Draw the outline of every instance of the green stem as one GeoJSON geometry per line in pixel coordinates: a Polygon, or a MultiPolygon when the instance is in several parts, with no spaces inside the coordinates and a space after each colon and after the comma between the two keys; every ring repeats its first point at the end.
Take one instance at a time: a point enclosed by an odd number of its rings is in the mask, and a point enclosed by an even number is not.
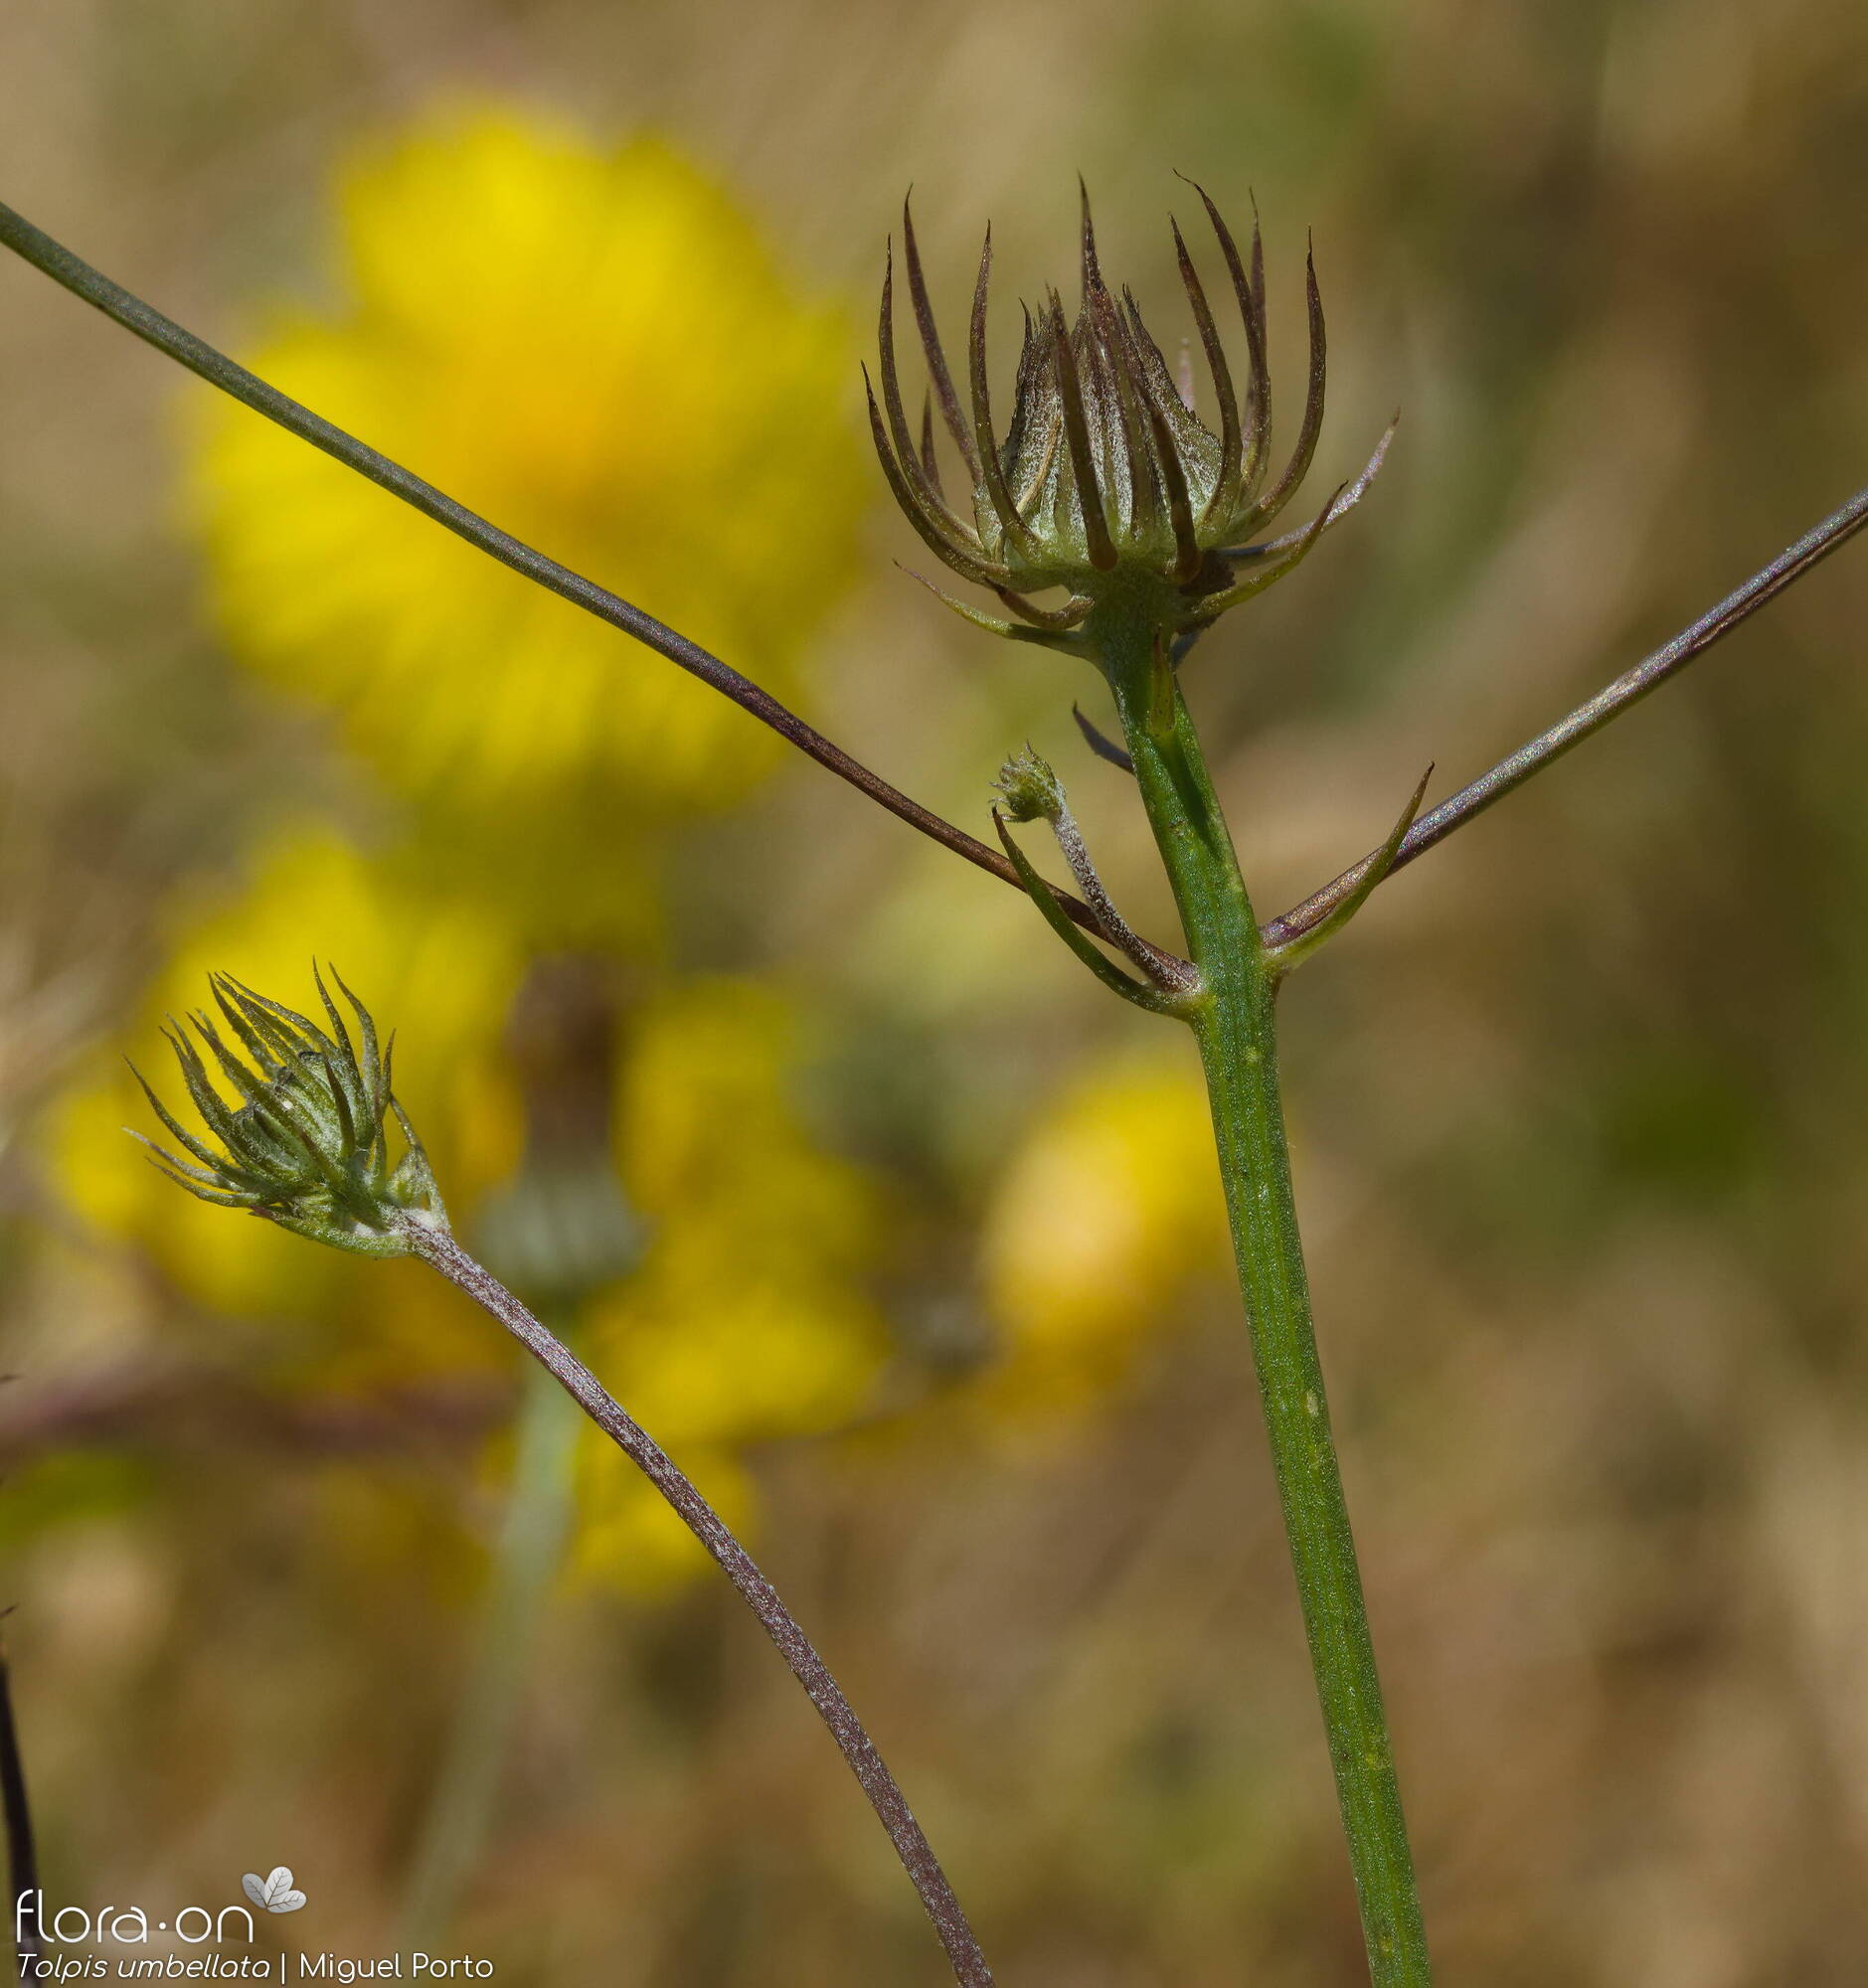
{"type": "Polygon", "coordinates": [[[1174,892],[1202,988],[1185,1010],[1199,1042],[1275,1478],[1324,1721],[1375,1988],[1428,1988],[1432,1971],[1314,1332],[1281,1106],[1274,1033],[1275,974],[1266,956],[1230,837],[1178,685],[1157,658],[1157,620],[1146,599],[1101,609],[1087,629],[1112,686],[1142,798],[1174,892]]]}

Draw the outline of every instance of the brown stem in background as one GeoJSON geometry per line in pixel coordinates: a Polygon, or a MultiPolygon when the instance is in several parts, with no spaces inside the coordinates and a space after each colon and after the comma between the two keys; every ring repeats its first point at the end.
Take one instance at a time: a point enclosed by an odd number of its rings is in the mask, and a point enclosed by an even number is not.
{"type": "Polygon", "coordinates": [[[256,1384],[234,1369],[210,1363],[158,1362],[139,1356],[36,1382],[29,1400],[15,1400],[16,1389],[0,1397],[0,1473],[11,1471],[50,1451],[76,1446],[180,1449],[206,1444],[318,1457],[373,1457],[443,1450],[463,1454],[503,1426],[511,1411],[511,1391],[492,1381],[444,1378],[358,1395],[347,1392],[289,1394],[256,1384]]]}
{"type": "Polygon", "coordinates": [[[833,1737],[887,1832],[941,1940],[960,1988],[991,1988],[992,1978],[967,1919],[905,1797],[834,1677],[765,1576],[689,1479],[602,1387],[594,1374],[509,1291],[444,1233],[425,1222],[412,1220],[405,1231],[414,1250],[505,1327],[647,1477],[733,1583],[780,1652],[833,1737]]]}

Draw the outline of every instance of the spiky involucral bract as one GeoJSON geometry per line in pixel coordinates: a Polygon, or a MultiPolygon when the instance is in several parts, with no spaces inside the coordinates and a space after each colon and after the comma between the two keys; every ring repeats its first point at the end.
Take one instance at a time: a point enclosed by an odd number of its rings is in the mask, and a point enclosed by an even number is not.
{"type": "Polygon", "coordinates": [[[144,1139],[164,1173],[202,1200],[265,1217],[296,1234],[354,1252],[376,1255],[409,1254],[411,1221],[446,1230],[446,1216],[424,1149],[392,1087],[393,1037],[383,1045],[369,1012],[333,970],[332,976],[354,1014],[357,1042],[316,969],[313,976],[329,1025],[328,1030],[222,973],[209,977],[214,1000],[233,1042],[205,1009],[187,1017],[201,1047],[175,1022],[165,1032],[196,1109],[219,1149],[182,1125],[136,1071],[152,1108],[188,1158],[144,1139]],[[393,1113],[406,1148],[392,1165],[387,1120],[393,1113]],[[241,1102],[231,1105],[217,1086],[208,1058],[241,1102]]]}
{"type": "MultiPolygon", "coordinates": [[[[1083,623],[1119,574],[1145,571],[1176,595],[1178,631],[1193,632],[1297,565],[1324,531],[1357,502],[1382,465],[1392,426],[1363,472],[1306,525],[1274,539],[1247,544],[1284,509],[1309,469],[1321,425],[1325,381],[1324,321],[1313,268],[1306,269],[1310,349],[1306,397],[1295,448],[1281,473],[1271,481],[1272,426],[1263,252],[1256,221],[1249,262],[1211,200],[1198,188],[1225,259],[1244,328],[1248,357],[1243,393],[1237,389],[1204,287],[1176,225],[1178,264],[1210,375],[1218,432],[1195,414],[1191,379],[1178,385],[1126,287],[1118,304],[1102,275],[1087,194],[1082,223],[1082,302],[1073,325],[1054,290],[1035,317],[1028,308],[1009,420],[1001,441],[992,409],[985,352],[991,238],[988,230],[974,294],[968,345],[968,414],[936,331],[909,210],[904,208],[904,244],[911,298],[931,383],[917,439],[904,403],[894,350],[893,248],[884,280],[880,321],[881,405],[869,394],[872,434],[893,492],[916,530],[949,569],[995,591],[1028,630],[1059,637],[1083,623]],[[934,447],[935,404],[971,483],[968,501],[957,507],[948,501],[934,447]],[[1061,586],[1068,596],[1058,607],[1039,606],[1027,594],[1061,586]]],[[[971,620],[986,618],[952,600],[971,620]]]]}

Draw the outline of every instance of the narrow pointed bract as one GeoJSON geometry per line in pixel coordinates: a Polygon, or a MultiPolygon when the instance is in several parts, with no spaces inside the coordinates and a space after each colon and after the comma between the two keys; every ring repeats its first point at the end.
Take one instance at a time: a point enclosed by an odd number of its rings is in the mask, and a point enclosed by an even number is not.
{"type": "Polygon", "coordinates": [[[1076,503],[1089,565],[1104,574],[1116,567],[1118,556],[1109,532],[1104,493],[1098,475],[1075,340],[1066,325],[1061,299],[1052,292],[1048,316],[1055,382],[1074,478],[1076,503]]]}
{"type": "Polygon", "coordinates": [[[1251,576],[1205,597],[1200,604],[1202,611],[1192,625],[1197,629],[1206,627],[1221,613],[1266,589],[1286,576],[1305,560],[1334,518],[1341,515],[1340,507],[1348,487],[1343,485],[1282,557],[1263,564],[1251,576]]]}
{"type": "Polygon", "coordinates": [[[1072,703],[1072,715],[1084,740],[1094,754],[1132,776],[1135,770],[1132,756],[1101,731],[1084,713],[1078,704],[1072,703]]]}
{"type": "Polygon", "coordinates": [[[1220,549],[1220,558],[1238,561],[1256,561],[1290,550],[1308,540],[1317,530],[1328,530],[1360,502],[1381,471],[1401,418],[1398,412],[1384,432],[1365,467],[1351,483],[1339,489],[1316,519],[1269,540],[1220,549]]]}
{"type": "Polygon", "coordinates": [[[1267,950],[1267,959],[1273,971],[1281,978],[1335,935],[1349,922],[1394,866],[1408,832],[1419,814],[1434,767],[1431,762],[1384,843],[1361,864],[1354,882],[1324,917],[1300,933],[1267,950]]]}
{"type": "Polygon", "coordinates": [[[1276,485],[1254,506],[1242,529],[1253,530],[1279,514],[1307,473],[1321,429],[1326,381],[1326,337],[1325,322],[1312,258],[1306,255],[1306,288],[1310,349],[1305,406],[1298,439],[1289,462],[1276,485]]]}
{"type": "Polygon", "coordinates": [[[979,459],[985,488],[1005,542],[1025,557],[1041,551],[1040,541],[1020,515],[1013,498],[993,426],[985,349],[988,293],[992,258],[991,228],[986,230],[973,300],[968,343],[969,379],[979,459]]]}
{"type": "MultiPolygon", "coordinates": [[[[1177,223],[1170,220],[1179,269],[1194,316],[1212,380],[1221,420],[1221,472],[1202,512],[1203,524],[1217,510],[1235,503],[1243,474],[1243,438],[1239,412],[1227,359],[1203,286],[1177,223]]],[[[1192,402],[1187,401],[1188,413],[1193,414],[1192,402]]]]}
{"type": "Polygon", "coordinates": [[[1205,365],[1203,383],[1193,383],[1191,343],[1180,339],[1184,379],[1177,382],[1132,295],[1105,282],[1088,190],[1083,190],[1079,248],[1081,300],[1073,320],[1053,289],[1036,315],[1027,309],[1009,413],[1000,431],[989,379],[987,333],[993,242],[987,230],[971,303],[962,394],[937,334],[912,219],[904,208],[904,245],[909,286],[929,380],[918,434],[910,421],[893,340],[894,253],[885,264],[879,331],[881,397],[868,396],[872,434],[893,493],[930,550],[962,578],[991,589],[1024,627],[982,614],[981,624],[1021,634],[1038,629],[1059,648],[1081,647],[1075,632],[1110,598],[1133,598],[1137,583],[1157,589],[1161,619],[1179,643],[1295,567],[1370,486],[1392,436],[1392,426],[1360,477],[1299,531],[1252,542],[1284,509],[1308,474],[1321,431],[1326,382],[1326,331],[1313,261],[1305,258],[1310,354],[1304,408],[1289,459],[1268,488],[1272,440],[1263,245],[1256,214],[1247,253],[1204,189],[1189,181],[1202,202],[1234,294],[1246,347],[1243,375],[1230,362],[1208,291],[1178,223],[1171,221],[1176,262],[1205,365]],[[948,501],[936,456],[936,410],[965,471],[972,503],[948,501]],[[1242,561],[1264,562],[1248,580],[1234,569],[1242,561]],[[1062,588],[1062,602],[1033,597],[1062,588]]]}
{"type": "Polygon", "coordinates": [[[902,510],[933,552],[953,570],[974,582],[990,586],[1011,584],[1012,575],[989,561],[981,548],[976,558],[967,548],[969,542],[942,504],[938,512],[923,502],[908,480],[891,447],[866,370],[865,385],[872,436],[894,496],[902,510]]]}
{"type": "Polygon", "coordinates": [[[913,306],[934,392],[938,398],[945,423],[968,468],[970,480],[977,486],[981,471],[973,441],[969,435],[934,322],[917,243],[909,201],[905,198],[903,211],[904,245],[913,306]]]}
{"type": "Polygon", "coordinates": [[[371,1014],[333,970],[332,977],[354,1015],[358,1042],[315,966],[314,979],[329,1029],[222,973],[209,977],[219,1023],[203,1009],[188,1018],[200,1049],[178,1023],[164,1031],[196,1110],[220,1149],[184,1128],[138,1072],[133,1073],[161,1123],[189,1160],[142,1137],[160,1170],[199,1199],[264,1217],[297,1234],[353,1252],[377,1255],[409,1254],[411,1223],[446,1231],[446,1218],[426,1156],[392,1088],[391,1044],[381,1047],[371,1014]],[[203,1048],[240,1101],[231,1105],[210,1074],[203,1048]],[[385,1119],[394,1115],[405,1149],[393,1160],[385,1119]]]}
{"type": "Polygon", "coordinates": [[[904,478],[915,494],[916,500],[946,537],[963,546],[972,529],[945,503],[936,475],[931,476],[913,439],[898,377],[893,332],[893,251],[885,268],[879,327],[879,355],[884,399],[892,444],[904,478]]]}

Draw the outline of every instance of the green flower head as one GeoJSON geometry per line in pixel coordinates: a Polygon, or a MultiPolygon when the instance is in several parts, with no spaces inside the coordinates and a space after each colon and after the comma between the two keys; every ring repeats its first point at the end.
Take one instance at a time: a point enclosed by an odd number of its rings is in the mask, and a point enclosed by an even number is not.
{"type": "Polygon", "coordinates": [[[179,1023],[165,1031],[195,1108],[219,1149],[183,1126],[136,1071],[151,1106],[188,1159],[143,1138],[160,1170],[203,1201],[259,1215],[300,1236],[371,1256],[409,1254],[412,1224],[447,1230],[445,1213],[423,1146],[392,1088],[393,1039],[381,1046],[372,1016],[333,970],[332,976],[354,1015],[357,1042],[315,967],[314,978],[329,1025],[328,1030],[221,973],[209,977],[214,1000],[233,1042],[205,1009],[188,1017],[200,1048],[179,1023]],[[405,1148],[392,1166],[386,1118],[393,1113],[405,1148]],[[210,1074],[209,1058],[240,1102],[230,1105],[210,1074]]]}
{"type": "Polygon", "coordinates": [[[1029,746],[1006,760],[993,784],[1002,797],[1003,811],[1013,823],[1027,823],[1041,819],[1055,823],[1065,811],[1064,791],[1054,768],[1029,746]]]}
{"type": "Polygon", "coordinates": [[[1082,301],[1073,321],[1054,289],[1037,312],[1027,309],[1022,347],[1004,434],[995,421],[986,363],[987,304],[992,248],[988,230],[972,303],[965,402],[956,388],[934,322],[912,223],[904,210],[904,247],[912,303],[930,383],[917,439],[905,406],[894,346],[893,249],[884,281],[880,325],[881,406],[870,393],[872,435],[894,495],[923,540],[954,573],[994,590],[1025,626],[987,622],[1003,633],[1063,635],[1081,624],[1101,601],[1133,590],[1138,580],[1166,596],[1175,628],[1192,633],[1299,563],[1323,531],[1358,500],[1379,469],[1390,437],[1384,436],[1367,468],[1307,524],[1274,539],[1256,539],[1285,508],[1308,472],[1321,427],[1325,382],[1325,329],[1313,266],[1306,270],[1310,347],[1306,393],[1295,445],[1282,469],[1274,474],[1263,248],[1256,224],[1248,257],[1205,192],[1198,189],[1226,265],[1247,345],[1243,387],[1237,386],[1207,295],[1177,224],[1173,233],[1180,271],[1209,376],[1205,418],[1198,413],[1191,367],[1175,377],[1127,288],[1116,298],[1103,276],[1087,194],[1082,208],[1082,301]],[[935,451],[935,407],[971,486],[960,503],[949,501],[935,451]],[[1061,606],[1041,606],[1026,596],[1053,587],[1068,592],[1061,606]]]}

